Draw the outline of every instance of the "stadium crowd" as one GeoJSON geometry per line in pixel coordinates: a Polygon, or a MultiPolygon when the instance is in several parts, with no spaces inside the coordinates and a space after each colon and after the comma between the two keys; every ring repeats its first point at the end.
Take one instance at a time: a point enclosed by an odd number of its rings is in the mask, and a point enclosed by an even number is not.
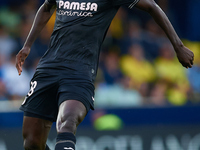
{"type": "MultiPolygon", "coordinates": [[[[123,107],[146,106],[174,106],[197,105],[200,101],[200,55],[198,52],[200,49],[200,44],[196,42],[185,41],[185,44],[195,52],[195,63],[192,69],[186,69],[181,66],[177,59],[173,48],[163,32],[153,20],[148,16],[137,10],[129,10],[125,8],[121,8],[114,19],[110,27],[102,48],[100,57],[98,74],[95,83],[96,93],[95,99],[96,107],[123,107]],[[130,13],[132,11],[135,13],[130,13]]],[[[47,49],[50,36],[53,29],[55,13],[38,38],[33,45],[31,52],[27,59],[21,76],[19,76],[15,67],[15,57],[17,53],[22,47],[26,37],[30,29],[36,12],[40,4],[40,0],[28,0],[19,6],[14,3],[0,6],[0,100],[23,100],[29,89],[29,82],[34,72],[38,62],[47,49]]],[[[175,25],[177,20],[173,20],[173,15],[168,7],[167,0],[159,0],[158,3],[167,14],[175,25]]]]}

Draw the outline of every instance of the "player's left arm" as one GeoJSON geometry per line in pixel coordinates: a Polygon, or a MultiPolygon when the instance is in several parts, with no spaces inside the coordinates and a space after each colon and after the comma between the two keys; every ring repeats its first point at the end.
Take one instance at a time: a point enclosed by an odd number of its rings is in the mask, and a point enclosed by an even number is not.
{"type": "Polygon", "coordinates": [[[171,42],[177,55],[179,61],[184,67],[189,68],[187,67],[191,68],[193,64],[194,56],[193,52],[186,47],[185,47],[175,31],[173,27],[165,13],[162,10],[155,2],[154,0],[140,0],[135,6],[138,8],[147,12],[151,15],[156,22],[164,31],[171,42]]]}

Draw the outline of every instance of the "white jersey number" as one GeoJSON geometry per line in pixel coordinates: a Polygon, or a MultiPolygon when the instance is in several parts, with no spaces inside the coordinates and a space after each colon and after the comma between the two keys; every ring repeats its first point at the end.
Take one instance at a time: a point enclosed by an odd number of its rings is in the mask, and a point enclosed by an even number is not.
{"type": "MultiPolygon", "coordinates": [[[[33,94],[34,90],[35,89],[37,85],[37,81],[33,81],[32,83],[31,81],[31,87],[27,95],[30,96],[33,94]]],[[[27,99],[27,96],[26,96],[22,104],[23,105],[24,105],[27,99]]]]}
{"type": "Polygon", "coordinates": [[[31,87],[28,93],[28,96],[31,96],[33,94],[34,90],[35,89],[37,85],[37,81],[33,81],[32,83],[31,81],[31,87]]]}

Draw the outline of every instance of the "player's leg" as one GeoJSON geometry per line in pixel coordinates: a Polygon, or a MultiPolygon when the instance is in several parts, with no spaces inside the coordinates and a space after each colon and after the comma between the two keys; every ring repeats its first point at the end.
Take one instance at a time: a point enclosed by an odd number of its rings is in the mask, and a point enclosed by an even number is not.
{"type": "Polygon", "coordinates": [[[58,135],[57,136],[57,141],[56,145],[55,150],[61,150],[65,149],[74,150],[76,141],[75,135],[77,127],[83,120],[85,117],[87,113],[86,107],[82,104],[82,102],[74,100],[68,100],[63,102],[62,102],[59,108],[59,114],[58,112],[57,122],[56,126],[58,135]]]}
{"type": "Polygon", "coordinates": [[[24,145],[24,149],[27,150],[49,150],[48,146],[46,146],[46,143],[48,135],[52,125],[52,122],[50,121],[38,118],[26,116],[24,116],[23,125],[23,131],[24,145]]]}

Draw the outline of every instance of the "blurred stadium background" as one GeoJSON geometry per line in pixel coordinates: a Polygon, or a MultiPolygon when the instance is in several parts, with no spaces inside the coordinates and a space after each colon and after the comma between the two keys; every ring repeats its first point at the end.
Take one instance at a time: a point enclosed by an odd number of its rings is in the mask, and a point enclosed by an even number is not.
{"type": "MultiPolygon", "coordinates": [[[[185,69],[179,64],[172,47],[165,35],[148,14],[137,9],[129,10],[125,8],[121,8],[114,19],[111,25],[102,48],[99,65],[99,69],[95,85],[96,89],[95,104],[96,102],[96,110],[89,113],[84,121],[80,126],[77,132],[77,150],[181,150],[200,150],[200,9],[200,0],[157,0],[157,2],[165,12],[169,18],[178,34],[186,45],[195,53],[195,62],[193,68],[189,69],[185,69]]],[[[33,19],[38,8],[43,2],[42,0],[20,0],[16,1],[12,0],[0,1],[0,150],[23,150],[23,145],[21,132],[23,114],[18,109],[29,89],[29,81],[33,74],[38,61],[47,49],[55,18],[55,13],[32,47],[32,51],[26,61],[22,75],[19,78],[15,65],[15,56],[22,46],[33,22],[33,19]]],[[[56,133],[54,124],[48,140],[49,146],[53,149],[55,141],[56,133]]]]}

